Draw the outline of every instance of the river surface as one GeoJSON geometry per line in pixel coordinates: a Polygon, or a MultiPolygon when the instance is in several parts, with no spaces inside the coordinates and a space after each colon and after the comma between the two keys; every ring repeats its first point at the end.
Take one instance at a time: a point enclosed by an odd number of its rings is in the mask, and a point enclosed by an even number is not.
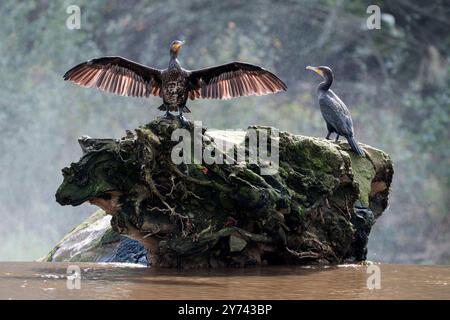
{"type": "Polygon", "coordinates": [[[347,265],[327,267],[307,266],[292,266],[260,267],[241,269],[197,270],[154,269],[127,264],[11,262],[1,262],[0,267],[0,299],[168,299],[172,300],[177,299],[450,299],[450,266],[394,265],[378,264],[370,269],[364,265],[347,265]],[[79,267],[81,276],[79,280],[71,275],[71,269],[66,270],[71,264],[76,271],[79,267]],[[375,287],[379,284],[380,288],[368,289],[368,282],[370,287],[375,287]]]}

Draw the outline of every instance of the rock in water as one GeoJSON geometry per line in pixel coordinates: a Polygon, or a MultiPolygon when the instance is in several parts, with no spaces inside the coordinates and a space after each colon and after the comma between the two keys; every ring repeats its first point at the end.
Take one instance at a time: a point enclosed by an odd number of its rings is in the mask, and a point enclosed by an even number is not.
{"type": "Polygon", "coordinates": [[[102,210],[98,210],[85,221],[71,231],[44,257],[38,260],[48,262],[109,262],[136,263],[144,265],[148,265],[146,250],[139,242],[128,238],[119,234],[113,230],[110,223],[111,217],[102,210]]]}
{"type": "Polygon", "coordinates": [[[194,267],[243,266],[259,264],[289,264],[338,263],[364,260],[367,252],[366,246],[371,227],[387,206],[389,190],[393,173],[392,163],[388,155],[381,151],[365,145],[366,158],[352,153],[347,143],[336,143],[318,138],[306,137],[278,131],[273,128],[255,126],[240,134],[243,141],[239,143],[239,134],[198,130],[191,124],[188,133],[194,142],[189,146],[200,146],[203,152],[212,154],[216,160],[224,157],[224,152],[211,150],[224,142],[238,143],[226,149],[228,158],[236,158],[241,150],[245,150],[245,161],[236,163],[231,161],[221,164],[197,158],[195,148],[180,153],[178,136],[179,122],[174,119],[159,119],[140,127],[119,140],[82,137],[79,141],[84,154],[80,160],[63,169],[64,180],[55,196],[61,205],[79,205],[87,201],[98,206],[111,216],[111,224],[114,231],[139,241],[146,248],[151,265],[169,267],[194,267]],[[264,174],[268,161],[252,161],[255,150],[251,149],[253,136],[261,139],[264,135],[275,138],[269,141],[269,156],[279,152],[279,168],[270,175],[264,174]],[[199,160],[178,164],[172,160],[174,155],[199,160]]]}

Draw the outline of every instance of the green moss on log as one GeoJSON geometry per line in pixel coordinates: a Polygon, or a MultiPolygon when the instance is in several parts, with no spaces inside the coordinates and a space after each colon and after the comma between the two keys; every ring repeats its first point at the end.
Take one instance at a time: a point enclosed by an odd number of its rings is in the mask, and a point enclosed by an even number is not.
{"type": "MultiPolygon", "coordinates": [[[[279,171],[273,175],[261,175],[261,164],[174,164],[171,159],[171,151],[176,143],[171,140],[171,133],[181,125],[175,120],[159,119],[128,133],[121,140],[81,138],[80,141],[84,154],[80,161],[63,170],[64,180],[57,192],[57,200],[62,204],[78,205],[88,201],[101,207],[113,217],[111,221],[114,230],[138,240],[148,249],[153,266],[188,267],[241,266],[265,263],[271,264],[292,263],[335,263],[365,259],[367,239],[371,226],[386,207],[393,170],[389,157],[381,151],[365,145],[366,159],[353,154],[346,143],[337,144],[323,139],[306,137],[279,132],[279,171]]],[[[214,134],[204,130],[200,133],[203,148],[214,146],[214,134]]],[[[273,128],[253,126],[248,128],[259,132],[270,132],[273,128]]],[[[191,126],[191,135],[196,134],[191,126]]]]}

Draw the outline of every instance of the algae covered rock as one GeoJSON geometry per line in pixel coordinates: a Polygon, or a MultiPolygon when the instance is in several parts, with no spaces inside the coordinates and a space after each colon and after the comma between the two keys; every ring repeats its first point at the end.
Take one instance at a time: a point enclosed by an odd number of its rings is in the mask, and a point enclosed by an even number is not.
{"type": "Polygon", "coordinates": [[[111,224],[114,231],[139,241],[146,248],[152,266],[188,267],[244,266],[258,264],[335,263],[364,260],[369,232],[373,224],[386,207],[393,170],[389,155],[365,145],[366,157],[359,157],[351,152],[347,143],[335,143],[322,139],[295,135],[268,127],[254,126],[243,132],[210,131],[190,124],[187,131],[191,148],[178,148],[184,139],[177,134],[181,125],[174,119],[158,119],[118,139],[97,139],[82,137],[79,141],[84,154],[80,160],[63,169],[64,180],[55,196],[61,205],[79,205],[87,201],[98,206],[111,216],[111,224]],[[254,149],[252,140],[255,136],[258,140],[258,148],[264,136],[268,142],[266,150],[254,149]],[[258,157],[266,151],[266,157],[258,157]],[[181,158],[191,161],[177,161],[181,158]]]}

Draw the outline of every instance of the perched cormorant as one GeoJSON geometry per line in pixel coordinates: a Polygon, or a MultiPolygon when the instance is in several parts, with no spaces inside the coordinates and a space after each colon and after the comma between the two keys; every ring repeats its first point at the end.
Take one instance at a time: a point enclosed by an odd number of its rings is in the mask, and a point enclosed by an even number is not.
{"type": "Polygon", "coordinates": [[[181,48],[184,42],[176,40],[170,45],[170,59],[167,69],[161,70],[139,64],[121,57],[106,57],[96,58],[80,64],[67,71],[63,78],[85,87],[94,87],[124,96],[145,97],[152,95],[161,97],[164,103],[158,108],[166,111],[166,117],[170,116],[170,111],[179,111],[180,120],[185,123],[183,112],[190,112],[186,105],[187,99],[226,99],[243,96],[268,94],[287,90],[286,85],[274,74],[258,66],[240,62],[233,62],[208,68],[190,71],[182,68],[177,58],[181,48]]]}
{"type": "Polygon", "coordinates": [[[357,141],[354,136],[353,122],[349,111],[344,103],[330,88],[333,81],[333,72],[329,67],[323,66],[315,67],[307,66],[306,69],[314,71],[325,79],[325,81],[320,83],[318,87],[318,96],[321,112],[327,125],[328,132],[326,139],[330,138],[331,133],[336,133],[336,142],[338,141],[340,135],[344,136],[347,140],[353,151],[359,155],[364,156],[364,152],[359,146],[357,141]]]}

